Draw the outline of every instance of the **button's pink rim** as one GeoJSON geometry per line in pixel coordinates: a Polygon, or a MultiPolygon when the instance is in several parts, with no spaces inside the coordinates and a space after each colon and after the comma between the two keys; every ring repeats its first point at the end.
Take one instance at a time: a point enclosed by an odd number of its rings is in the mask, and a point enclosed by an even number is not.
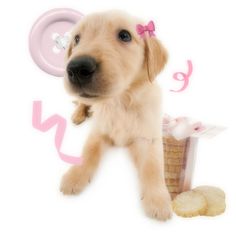
{"type": "MultiPolygon", "coordinates": [[[[29,47],[30,53],[35,63],[45,72],[58,77],[63,77],[64,73],[64,68],[62,67],[53,65],[48,58],[49,57],[51,52],[45,57],[41,51],[41,43],[43,32],[47,29],[49,25],[53,24],[56,22],[63,22],[59,24],[63,24],[64,21],[65,22],[73,27],[73,25],[77,23],[83,16],[81,13],[75,10],[67,8],[59,8],[48,11],[40,16],[33,26],[30,33],[29,38],[29,47]]],[[[70,31],[70,27],[66,30],[70,31]]],[[[55,32],[57,32],[57,29],[55,29],[55,32]]]]}

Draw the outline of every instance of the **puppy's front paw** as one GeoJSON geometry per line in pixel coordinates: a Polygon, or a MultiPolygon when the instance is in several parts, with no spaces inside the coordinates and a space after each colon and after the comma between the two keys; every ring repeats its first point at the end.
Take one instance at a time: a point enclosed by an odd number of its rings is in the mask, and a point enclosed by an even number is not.
{"type": "Polygon", "coordinates": [[[86,115],[82,110],[76,110],[73,114],[71,118],[72,122],[76,125],[78,125],[83,122],[84,122],[87,116],[86,115]]]}
{"type": "Polygon", "coordinates": [[[82,166],[73,166],[75,167],[71,167],[67,173],[63,176],[61,181],[60,190],[63,194],[69,195],[76,194],[80,193],[86,186],[90,181],[90,177],[86,171],[84,170],[82,166]]]}
{"type": "Polygon", "coordinates": [[[150,217],[155,218],[162,221],[165,221],[171,218],[172,216],[172,212],[171,201],[169,193],[167,191],[159,192],[157,191],[153,193],[148,193],[144,194],[144,196],[142,200],[145,212],[150,217]]]}
{"type": "Polygon", "coordinates": [[[91,117],[92,116],[92,112],[90,110],[90,106],[88,106],[84,104],[79,104],[76,102],[74,103],[78,106],[77,107],[71,118],[73,123],[77,125],[83,122],[84,122],[87,117],[91,117]]]}

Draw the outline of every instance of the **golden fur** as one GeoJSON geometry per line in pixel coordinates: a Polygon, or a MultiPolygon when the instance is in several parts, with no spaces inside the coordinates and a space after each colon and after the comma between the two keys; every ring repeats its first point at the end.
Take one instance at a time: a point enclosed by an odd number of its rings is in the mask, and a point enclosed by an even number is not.
{"type": "Polygon", "coordinates": [[[154,37],[147,37],[143,39],[136,33],[135,29],[136,23],[143,23],[138,19],[130,16],[124,13],[113,11],[98,13],[87,16],[75,27],[72,33],[72,39],[68,48],[67,55],[67,62],[76,57],[83,55],[87,55],[91,56],[101,63],[101,68],[98,73],[96,81],[85,91],[97,96],[96,98],[88,98],[80,97],[80,91],[70,83],[65,75],[65,86],[70,93],[76,96],[80,105],[76,110],[72,120],[76,123],[79,123],[85,119],[89,105],[95,120],[95,124],[84,148],[83,155],[84,160],[82,165],[73,167],[63,176],[61,184],[61,191],[65,194],[72,194],[79,193],[85,187],[92,177],[99,163],[99,161],[106,147],[114,145],[127,147],[136,166],[140,180],[142,196],[142,201],[146,213],[150,216],[161,220],[165,220],[170,218],[172,214],[170,197],[164,181],[163,151],[161,125],[162,121],[161,110],[161,93],[159,87],[151,83],[157,75],[163,68],[167,60],[167,55],[166,51],[160,42],[154,37]],[[132,33],[132,42],[128,43],[120,42],[117,38],[117,32],[121,29],[125,29],[132,33]],[[74,36],[79,33],[81,37],[79,45],[75,45],[73,41],[74,36]]]}

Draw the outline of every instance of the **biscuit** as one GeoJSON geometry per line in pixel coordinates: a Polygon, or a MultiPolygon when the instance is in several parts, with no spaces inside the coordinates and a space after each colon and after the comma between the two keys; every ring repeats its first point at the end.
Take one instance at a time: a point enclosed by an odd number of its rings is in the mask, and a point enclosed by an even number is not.
{"type": "Polygon", "coordinates": [[[205,213],[207,209],[207,203],[206,199],[202,194],[197,192],[198,191],[186,191],[188,192],[184,192],[176,196],[172,203],[173,211],[178,215],[184,217],[191,217],[205,214],[205,213]]]}
{"type": "Polygon", "coordinates": [[[215,216],[220,214],[224,212],[226,207],[225,200],[225,193],[220,189],[216,187],[206,186],[200,186],[192,190],[201,194],[206,198],[207,204],[207,209],[204,215],[209,216],[215,216]]]}

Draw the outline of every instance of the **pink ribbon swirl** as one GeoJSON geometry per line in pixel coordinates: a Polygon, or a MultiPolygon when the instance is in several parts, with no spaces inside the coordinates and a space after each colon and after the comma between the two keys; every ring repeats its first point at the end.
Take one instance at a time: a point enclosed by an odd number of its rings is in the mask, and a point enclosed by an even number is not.
{"type": "Polygon", "coordinates": [[[183,81],[183,87],[178,90],[171,90],[169,91],[176,92],[180,92],[186,89],[189,83],[189,77],[191,76],[193,69],[192,61],[191,60],[187,60],[188,69],[187,73],[179,72],[177,72],[173,74],[173,79],[177,80],[178,81],[183,81]]]}
{"type": "Polygon", "coordinates": [[[33,105],[32,124],[34,128],[43,132],[46,132],[52,128],[52,127],[57,126],[55,137],[55,146],[59,156],[62,160],[68,163],[73,164],[81,164],[82,160],[80,157],[76,157],[65,154],[60,151],[66,128],[66,120],[62,117],[56,114],[50,117],[44,121],[42,121],[42,102],[40,101],[35,101],[34,100],[33,105]]]}

